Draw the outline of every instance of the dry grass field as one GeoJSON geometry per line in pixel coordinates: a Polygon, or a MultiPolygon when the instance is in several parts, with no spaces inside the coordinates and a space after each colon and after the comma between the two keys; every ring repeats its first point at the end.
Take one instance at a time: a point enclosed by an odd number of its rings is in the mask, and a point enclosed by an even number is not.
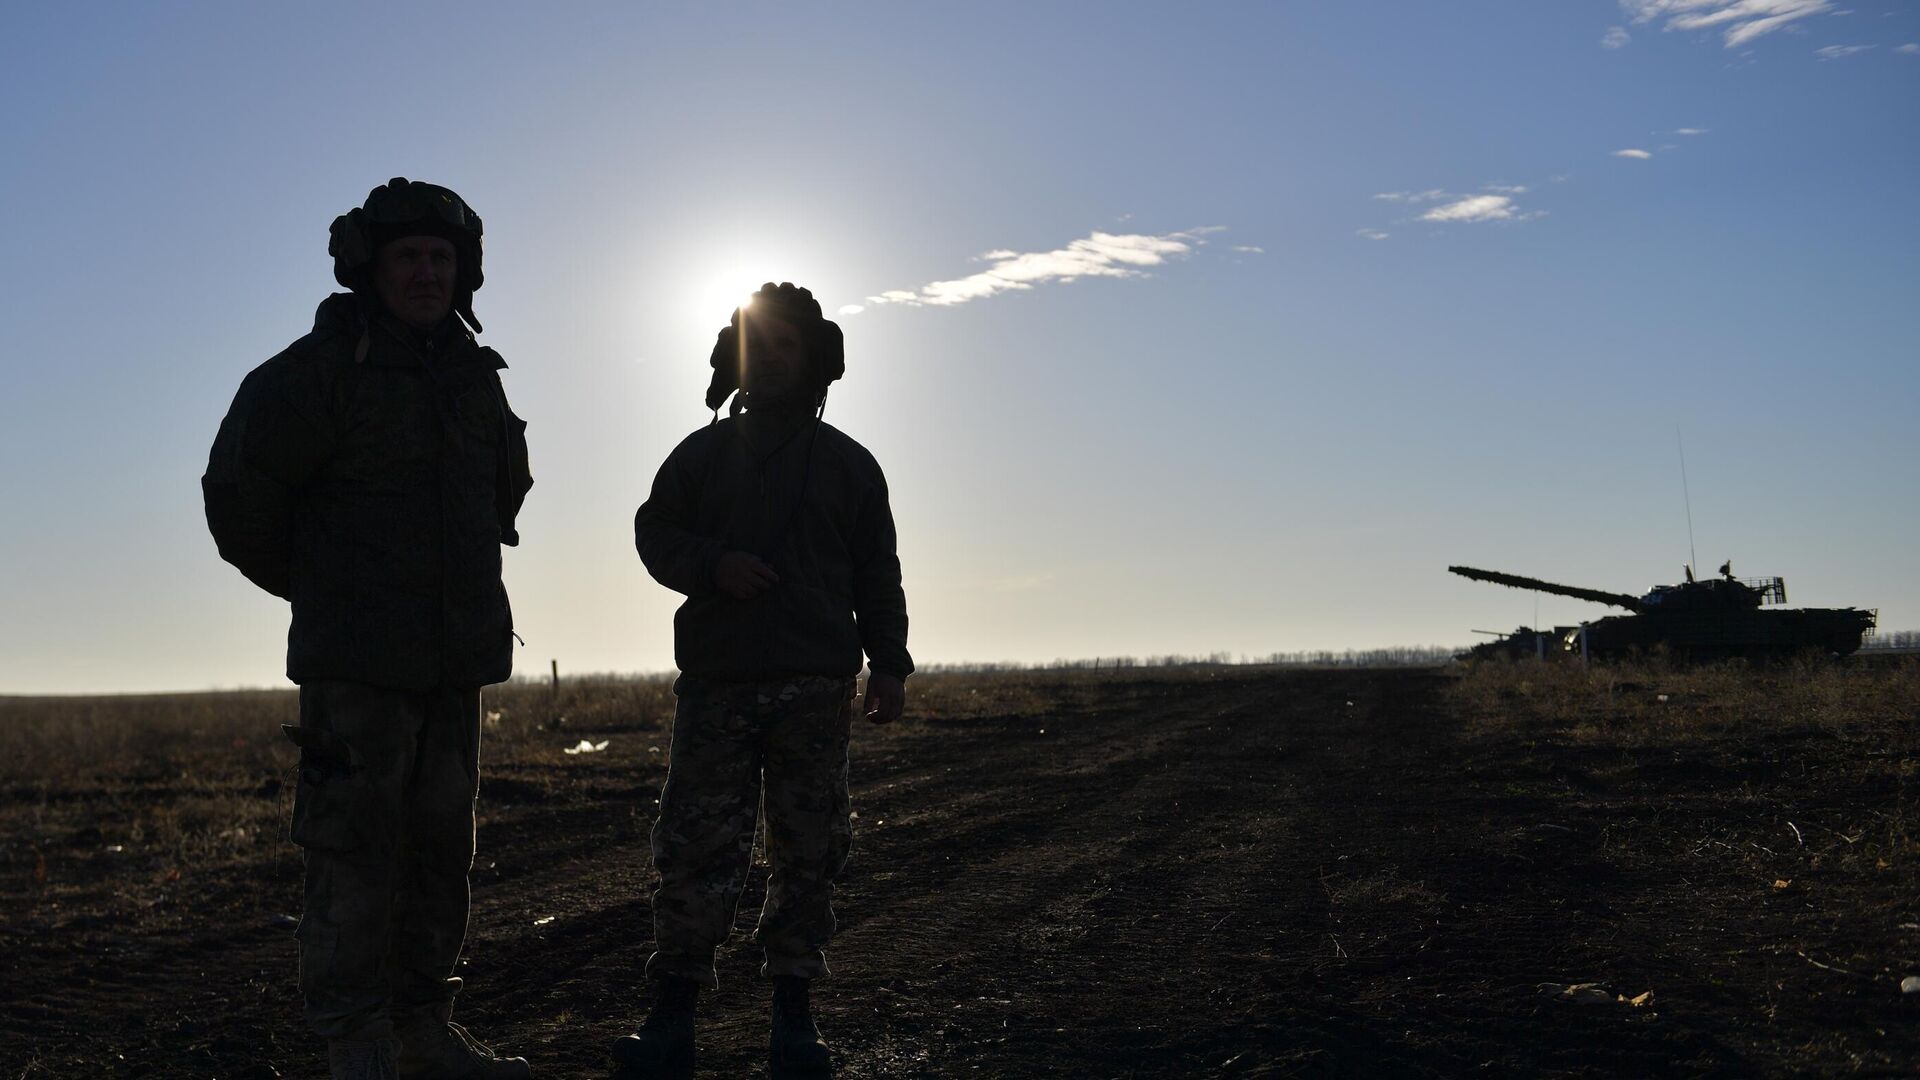
{"type": "MultiPolygon", "coordinates": [[[[1920,1055],[1920,994],[1902,995],[1901,978],[1920,973],[1920,664],[1689,670],[1492,665],[1467,669],[1298,670],[1237,668],[931,675],[913,680],[907,723],[855,733],[855,853],[839,895],[842,929],[819,1008],[845,1077],[1716,1076],[1911,1075],[1920,1055]]],[[[320,1076],[321,1055],[301,1029],[292,982],[300,858],[284,839],[295,751],[277,733],[296,713],[290,692],[0,701],[0,1078],[320,1076]]],[[[553,1078],[605,1076],[605,1043],[639,1016],[649,927],[646,835],[665,768],[672,693],[664,681],[604,681],[490,690],[463,1020],[553,1078]],[[567,755],[583,739],[605,750],[567,755]]],[[[759,1076],[767,1005],[743,934],[728,947],[702,1034],[702,1076],[759,1076]]],[[[751,926],[759,886],[744,897],[738,925],[751,926]]]]}

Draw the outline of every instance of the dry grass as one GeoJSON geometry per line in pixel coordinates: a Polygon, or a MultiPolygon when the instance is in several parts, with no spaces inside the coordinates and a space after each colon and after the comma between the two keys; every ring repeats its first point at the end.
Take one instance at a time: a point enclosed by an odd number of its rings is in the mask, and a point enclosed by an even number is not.
{"type": "Polygon", "coordinates": [[[1055,669],[991,672],[951,671],[915,676],[909,686],[908,712],[923,719],[962,720],[1014,715],[1033,716],[1075,710],[1112,693],[1115,685],[1135,688],[1210,682],[1222,679],[1245,678],[1251,669],[1209,666],[1145,667],[1097,670],[1055,669]]]}
{"type": "Polygon", "coordinates": [[[1813,728],[1847,738],[1910,732],[1920,717],[1920,664],[1912,661],[1884,666],[1847,666],[1812,661],[1772,668],[1753,668],[1738,662],[1696,667],[1671,666],[1659,660],[1591,666],[1530,660],[1481,663],[1461,666],[1449,694],[1474,727],[1486,733],[1628,743],[1688,744],[1813,728]]]}
{"type": "Polygon", "coordinates": [[[1347,875],[1328,874],[1320,880],[1331,907],[1364,909],[1403,908],[1431,909],[1445,902],[1447,898],[1432,891],[1425,881],[1408,881],[1393,867],[1376,871],[1347,875]]]}
{"type": "MultiPolygon", "coordinates": [[[[288,690],[87,698],[0,698],[0,805],[6,810],[0,838],[0,869],[22,873],[50,848],[139,853],[155,868],[223,866],[282,854],[297,751],[279,735],[279,724],[297,722],[297,694],[288,690]]],[[[1861,771],[1891,780],[1891,793],[1834,828],[1836,856],[1907,861],[1919,854],[1912,828],[1920,822],[1920,761],[1914,735],[1920,720],[1920,662],[1871,668],[1821,665],[1752,670],[1738,664],[1682,669],[1658,663],[1589,667],[1526,661],[1460,667],[1446,694],[1468,737],[1491,742],[1516,739],[1547,754],[1573,750],[1600,762],[1652,752],[1752,754],[1807,733],[1841,740],[1855,752],[1861,771]]],[[[674,706],[670,678],[569,679],[555,692],[540,682],[513,683],[486,690],[483,727],[490,766],[516,766],[531,778],[568,761],[562,750],[578,741],[637,735],[664,746],[674,706]]],[[[918,720],[953,721],[1074,711],[1119,684],[1142,686],[1236,678],[1235,670],[1199,667],[1114,671],[936,672],[912,680],[908,709],[918,720]]]]}
{"type": "Polygon", "coordinates": [[[280,849],[291,800],[290,774],[298,755],[277,728],[298,718],[294,692],[248,691],[216,694],[0,699],[0,807],[4,807],[5,831],[0,833],[0,867],[42,875],[43,855],[50,848],[94,851],[104,858],[134,859],[145,872],[164,877],[182,868],[230,865],[272,855],[280,849]]]}
{"type": "MultiPolygon", "coordinates": [[[[280,733],[280,725],[298,722],[298,692],[289,690],[88,697],[0,697],[0,874],[33,876],[51,849],[138,860],[144,870],[162,876],[188,868],[213,869],[286,854],[285,835],[298,752],[280,733]]],[[[540,681],[516,682],[488,688],[483,695],[483,736],[489,768],[511,766],[532,778],[562,779],[566,746],[637,734],[662,747],[667,740],[674,704],[671,677],[568,679],[556,691],[540,681]]],[[[1048,711],[1089,697],[1102,682],[1148,678],[1209,678],[1206,672],[1173,671],[1129,674],[1074,672],[941,673],[914,678],[908,706],[916,717],[958,719],[1048,711]]]]}
{"type": "Polygon", "coordinates": [[[298,704],[294,690],[88,697],[0,697],[0,784],[69,785],[91,779],[155,776],[219,761],[223,770],[273,768],[288,757],[278,753],[283,743],[278,725],[297,722],[298,704]]]}
{"type": "MultiPolygon", "coordinates": [[[[1579,788],[1602,800],[1609,787],[1654,773],[1667,776],[1679,799],[1730,787],[1751,808],[1756,833],[1739,837],[1742,851],[1771,853],[1784,844],[1816,867],[1884,872],[1920,863],[1920,661],[1867,666],[1812,662],[1760,669],[1738,663],[1678,668],[1655,659],[1641,663],[1585,666],[1531,660],[1464,665],[1446,693],[1467,739],[1483,747],[1512,747],[1552,768],[1546,780],[1518,782],[1515,796],[1549,787],[1564,796],[1579,788]]],[[[1701,841],[1728,847],[1727,837],[1701,841]]]]}

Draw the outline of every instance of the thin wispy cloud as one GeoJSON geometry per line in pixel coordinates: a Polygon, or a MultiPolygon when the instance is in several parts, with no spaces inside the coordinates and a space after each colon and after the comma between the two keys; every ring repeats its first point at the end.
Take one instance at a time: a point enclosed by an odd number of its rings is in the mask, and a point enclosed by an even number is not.
{"type": "Polygon", "coordinates": [[[1829,45],[1815,50],[1816,57],[1822,61],[1829,61],[1839,59],[1872,49],[1873,45],[1829,45]]]}
{"type": "Polygon", "coordinates": [[[1039,252],[1020,252],[1009,249],[991,250],[978,257],[992,264],[985,270],[960,278],[938,281],[913,289],[892,289],[866,298],[866,305],[849,304],[839,309],[841,315],[857,314],[868,306],[891,305],[922,306],[953,306],[1011,291],[1025,291],[1047,283],[1068,283],[1087,277],[1128,278],[1146,276],[1148,269],[1190,255],[1210,233],[1222,231],[1218,225],[1159,235],[1097,232],[1056,249],[1039,252]]]}
{"type": "Polygon", "coordinates": [[[1725,47],[1734,48],[1807,18],[1836,11],[1830,0],[1620,0],[1621,7],[1633,23],[1642,24],[1664,19],[1663,30],[1719,30],[1725,47]]]}
{"type": "Polygon", "coordinates": [[[1609,49],[1616,49],[1626,46],[1631,40],[1631,36],[1625,28],[1620,26],[1608,27],[1600,42],[1601,47],[1609,49]]]}
{"type": "MultiPolygon", "coordinates": [[[[1525,209],[1517,200],[1531,191],[1529,185],[1492,182],[1481,185],[1479,192],[1471,194],[1435,189],[1390,191],[1373,194],[1372,199],[1419,208],[1416,217],[1400,219],[1399,224],[1415,221],[1442,224],[1466,224],[1496,222],[1525,222],[1546,216],[1546,211],[1525,209]]],[[[1638,161],[1650,160],[1659,152],[1678,150],[1676,143],[1661,143],[1654,149],[1631,147],[1610,151],[1611,156],[1638,161]]],[[[1389,235],[1386,231],[1372,227],[1356,229],[1356,236],[1370,240],[1383,240],[1389,235]]],[[[1683,127],[1667,133],[1679,136],[1697,136],[1706,134],[1709,128],[1683,127]]],[[[1571,178],[1569,174],[1558,173],[1547,176],[1548,183],[1561,184],[1571,178]]]]}
{"type": "Polygon", "coordinates": [[[1464,197],[1433,207],[1420,216],[1420,220],[1438,223],[1474,223],[1527,220],[1540,215],[1522,211],[1514,202],[1512,196],[1484,194],[1464,197]]]}
{"type": "MultiPolygon", "coordinates": [[[[1433,189],[1384,192],[1375,194],[1373,199],[1415,207],[1425,206],[1416,217],[1402,220],[1449,224],[1528,221],[1544,216],[1546,212],[1525,210],[1515,198],[1528,193],[1529,187],[1521,184],[1489,183],[1483,185],[1478,193],[1453,192],[1437,188],[1433,189]]],[[[1369,227],[1356,229],[1356,235],[1367,240],[1384,240],[1391,234],[1381,229],[1369,227]]]]}
{"type": "Polygon", "coordinates": [[[1900,54],[1911,55],[1920,55],[1920,44],[1912,43],[1907,43],[1896,47],[1893,51],[1900,54]]]}
{"type": "Polygon", "coordinates": [[[1237,253],[1250,254],[1264,254],[1266,250],[1262,247],[1254,245],[1236,245],[1230,249],[1237,253]]]}

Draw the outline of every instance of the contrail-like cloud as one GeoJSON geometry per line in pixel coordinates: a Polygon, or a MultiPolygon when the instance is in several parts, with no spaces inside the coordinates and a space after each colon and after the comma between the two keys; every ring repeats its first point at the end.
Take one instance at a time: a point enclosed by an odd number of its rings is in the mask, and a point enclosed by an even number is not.
{"type": "Polygon", "coordinates": [[[1832,0],[1620,0],[1621,9],[1637,24],[1665,18],[1664,30],[1694,30],[1719,29],[1726,48],[1734,48],[1806,18],[1835,11],[1832,0]]]}
{"type": "Polygon", "coordinates": [[[978,257],[992,264],[986,269],[966,277],[932,282],[919,288],[889,290],[866,298],[866,304],[849,304],[838,309],[841,315],[858,314],[868,306],[890,305],[923,306],[951,306],[989,297],[1003,292],[1030,289],[1045,283],[1069,283],[1084,277],[1128,278],[1146,276],[1148,268],[1186,257],[1206,242],[1205,236],[1223,230],[1223,226],[1209,226],[1165,234],[1120,234],[1097,231],[1051,251],[1023,252],[1002,249],[990,251],[978,257]]]}

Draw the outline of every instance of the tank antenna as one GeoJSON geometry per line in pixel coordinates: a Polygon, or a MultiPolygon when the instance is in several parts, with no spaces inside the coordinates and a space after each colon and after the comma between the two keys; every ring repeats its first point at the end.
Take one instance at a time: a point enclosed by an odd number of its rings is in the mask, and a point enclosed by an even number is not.
{"type": "Polygon", "coordinates": [[[1680,426],[1676,423],[1676,441],[1683,484],[1683,499],[1685,504],[1689,541],[1689,572],[1697,563],[1697,555],[1695,551],[1694,534],[1690,502],[1690,491],[1688,485],[1684,454],[1684,446],[1680,426]]]}

